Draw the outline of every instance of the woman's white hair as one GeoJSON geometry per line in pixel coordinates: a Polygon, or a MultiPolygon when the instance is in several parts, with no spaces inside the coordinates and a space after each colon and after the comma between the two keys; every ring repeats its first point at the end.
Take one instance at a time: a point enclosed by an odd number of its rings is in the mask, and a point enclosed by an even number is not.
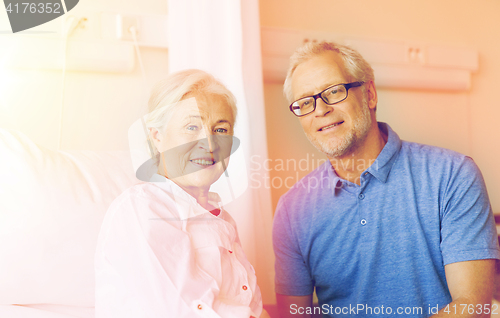
{"type": "MultiPolygon", "coordinates": [[[[204,71],[196,69],[190,69],[177,72],[170,75],[156,84],[151,93],[148,105],[148,113],[145,117],[145,124],[147,129],[155,128],[162,132],[173,114],[179,102],[184,99],[187,95],[216,95],[224,98],[232,110],[235,121],[237,115],[236,100],[233,94],[218,80],[210,74],[204,71]]],[[[152,145],[154,156],[158,155],[156,148],[152,145]]]]}
{"type": "MultiPolygon", "coordinates": [[[[284,85],[284,94],[290,104],[293,100],[293,94],[291,86],[291,79],[297,67],[302,63],[324,52],[335,52],[339,54],[343,60],[345,69],[350,77],[349,81],[360,81],[365,82],[374,81],[374,75],[373,70],[368,62],[355,50],[347,46],[331,42],[308,42],[296,50],[290,58],[290,63],[286,78],[284,85]]],[[[366,92],[366,86],[362,86],[364,96],[366,92]]]]}

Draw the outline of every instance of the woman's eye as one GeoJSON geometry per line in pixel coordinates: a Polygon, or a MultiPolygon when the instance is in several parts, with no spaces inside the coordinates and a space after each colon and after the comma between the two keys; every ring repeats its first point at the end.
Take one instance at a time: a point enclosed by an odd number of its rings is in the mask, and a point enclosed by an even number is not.
{"type": "Polygon", "coordinates": [[[195,131],[198,130],[198,126],[194,125],[189,125],[188,127],[187,125],[187,130],[195,131]]]}
{"type": "Polygon", "coordinates": [[[226,133],[227,131],[227,129],[222,128],[218,128],[214,131],[217,133],[226,133]]]}

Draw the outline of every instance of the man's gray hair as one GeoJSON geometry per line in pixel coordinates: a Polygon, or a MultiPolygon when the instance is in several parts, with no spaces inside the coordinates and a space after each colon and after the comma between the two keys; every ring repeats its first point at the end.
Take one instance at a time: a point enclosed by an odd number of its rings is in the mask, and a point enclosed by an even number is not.
{"type": "MultiPolygon", "coordinates": [[[[368,62],[362,57],[360,53],[350,47],[332,42],[308,42],[296,50],[290,58],[290,63],[286,78],[284,85],[284,94],[288,101],[288,102],[292,102],[293,96],[291,85],[291,79],[297,67],[302,63],[324,52],[335,52],[339,54],[343,60],[345,69],[350,77],[349,81],[358,81],[367,82],[375,80],[373,70],[368,62]]],[[[363,94],[364,96],[366,92],[366,86],[362,86],[363,94]]]]}

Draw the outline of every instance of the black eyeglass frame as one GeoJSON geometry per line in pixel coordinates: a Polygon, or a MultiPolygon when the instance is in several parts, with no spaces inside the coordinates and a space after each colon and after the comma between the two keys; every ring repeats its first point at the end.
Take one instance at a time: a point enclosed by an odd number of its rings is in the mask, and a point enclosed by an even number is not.
{"type": "Polygon", "coordinates": [[[291,103],[289,107],[290,111],[296,116],[298,117],[302,117],[314,112],[316,108],[316,102],[317,98],[321,98],[327,105],[333,105],[341,102],[347,99],[349,89],[354,87],[358,87],[363,86],[364,82],[359,81],[357,82],[345,83],[332,85],[327,88],[319,93],[314,95],[303,97],[291,103]],[[328,90],[336,86],[343,86],[346,90],[346,96],[342,99],[333,103],[330,103],[325,100],[322,96],[323,93],[328,90]],[[314,102],[313,107],[313,109],[309,112],[305,114],[299,115],[296,114],[292,109],[293,104],[302,99],[309,98],[311,98],[312,97],[314,102]]]}

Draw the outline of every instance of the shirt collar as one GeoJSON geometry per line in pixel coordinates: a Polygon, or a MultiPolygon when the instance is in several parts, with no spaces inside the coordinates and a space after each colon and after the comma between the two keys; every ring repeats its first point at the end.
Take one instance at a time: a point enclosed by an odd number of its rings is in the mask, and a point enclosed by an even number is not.
{"type": "MultiPolygon", "coordinates": [[[[176,204],[180,219],[184,220],[198,216],[205,213],[211,213],[198,204],[195,198],[193,197],[175,183],[169,179],[163,176],[158,174],[154,174],[149,181],[153,183],[157,186],[171,194],[176,204]]],[[[222,211],[222,205],[220,197],[217,193],[209,192],[209,203],[215,206],[218,206],[222,211]]]]}
{"type": "Polygon", "coordinates": [[[328,159],[320,168],[322,169],[321,174],[321,180],[332,180],[332,184],[335,188],[339,185],[340,188],[339,181],[341,184],[344,180],[339,177],[338,176],[335,171],[335,170],[328,159]],[[328,178],[324,178],[325,174],[326,174],[328,178]]]}
{"type": "MultiPolygon", "coordinates": [[[[388,124],[382,122],[378,122],[379,129],[388,135],[388,139],[387,142],[373,164],[367,169],[365,171],[371,174],[384,184],[387,181],[389,173],[398,154],[401,148],[402,143],[399,137],[388,124]]],[[[327,175],[333,180],[333,184],[336,185],[340,182],[346,181],[338,177],[331,164],[327,161],[324,165],[327,175]]]]}
{"type": "Polygon", "coordinates": [[[398,155],[402,145],[402,143],[399,137],[392,129],[388,124],[382,122],[378,122],[379,129],[382,131],[387,133],[388,137],[387,142],[375,161],[366,171],[370,173],[380,181],[385,183],[387,180],[392,167],[394,162],[398,155]]]}

